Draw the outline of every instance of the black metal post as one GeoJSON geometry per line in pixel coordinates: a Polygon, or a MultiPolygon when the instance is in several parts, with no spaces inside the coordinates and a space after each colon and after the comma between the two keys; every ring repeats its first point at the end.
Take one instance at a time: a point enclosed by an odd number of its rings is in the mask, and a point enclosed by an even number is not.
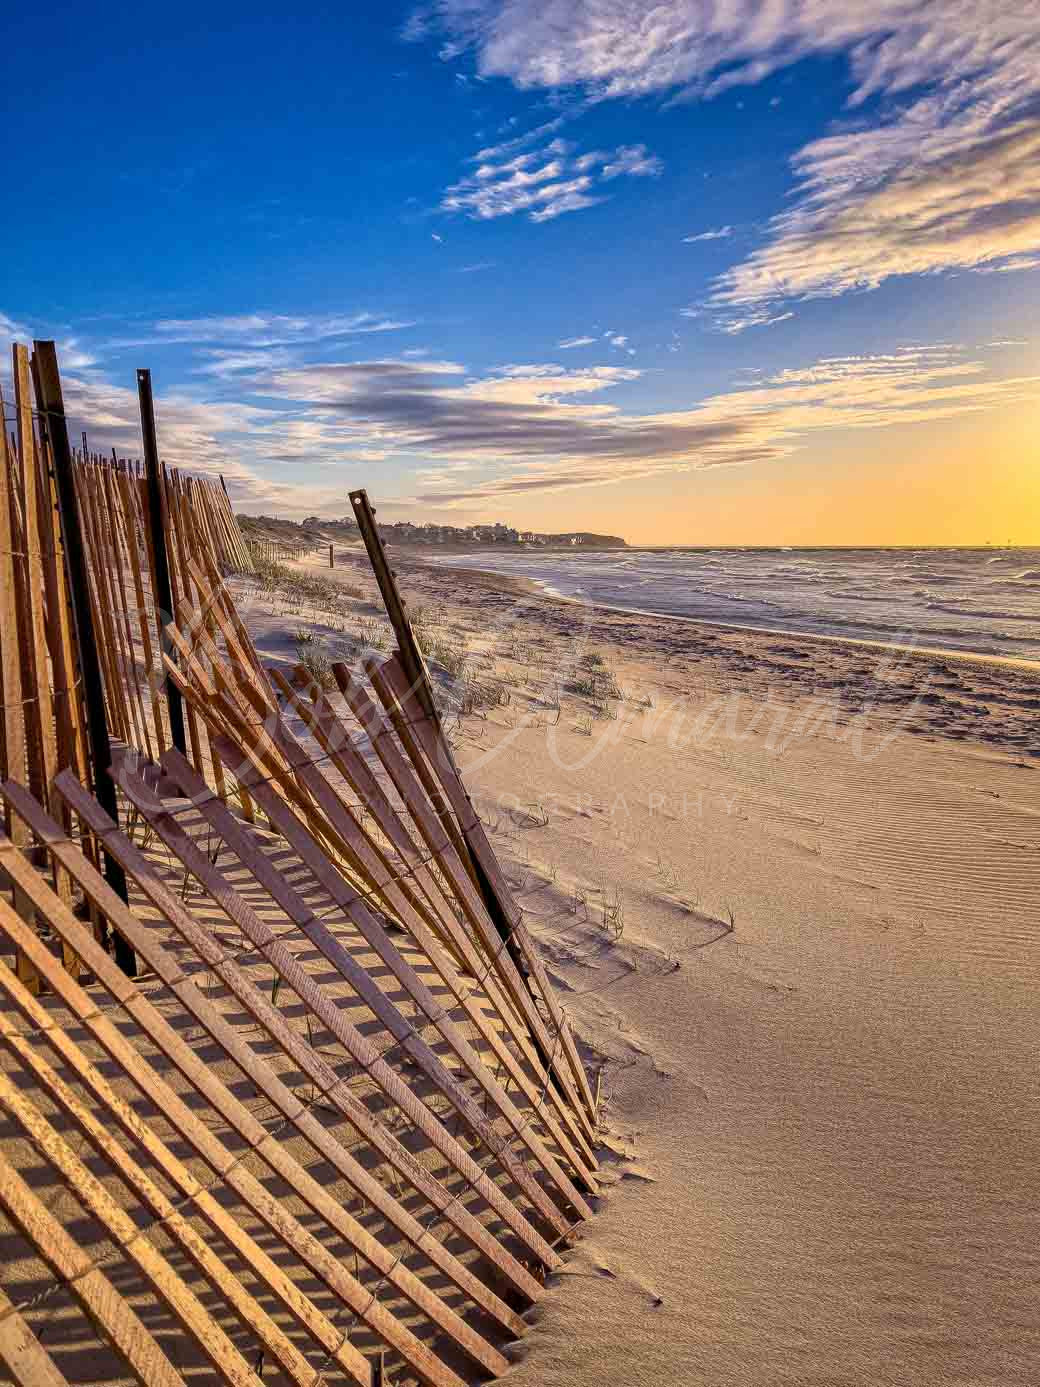
{"type": "MultiPolygon", "coordinates": [[[[149,521],[153,549],[156,589],[155,599],[160,612],[161,648],[171,659],[176,659],[175,648],[166,633],[165,626],[174,616],[163,513],[163,500],[155,423],[150,370],[140,368],[137,372],[147,482],[149,521]]],[[[186,755],[187,751],[181,694],[167,674],[164,680],[172,741],[177,750],[186,755]]]]}
{"type": "MultiPolygon", "coordinates": [[[[418,643],[375,519],[376,512],[363,488],[349,493],[354,514],[396,638],[400,663],[411,691],[416,698],[423,713],[439,733],[438,748],[450,770],[458,779],[468,797],[449,744],[445,736],[428,669],[418,643]]],[[[520,976],[524,978],[533,1000],[535,995],[520,948],[513,936],[513,926],[471,842],[469,833],[462,829],[474,876],[488,912],[520,976]]],[[[532,1034],[531,1038],[537,1054],[558,1088],[563,1091],[553,1065],[553,1060],[537,1036],[532,1034]]]]}
{"type": "MultiPolygon", "coordinates": [[[[93,768],[95,798],[114,823],[118,823],[118,805],[104,699],[104,687],[89,598],[88,577],[74,481],[72,458],[54,341],[34,341],[35,376],[40,398],[41,427],[49,441],[60,519],[93,768]]],[[[128,899],[126,877],[122,867],[106,849],[104,855],[106,881],[125,903],[128,899]]],[[[116,930],[114,946],[116,961],[127,976],[137,976],[136,956],[130,946],[116,930]]]]}

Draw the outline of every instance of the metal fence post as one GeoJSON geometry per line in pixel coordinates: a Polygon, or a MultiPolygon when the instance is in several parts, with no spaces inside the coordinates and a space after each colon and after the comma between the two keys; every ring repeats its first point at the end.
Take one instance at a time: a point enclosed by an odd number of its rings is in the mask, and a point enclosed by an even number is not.
{"type": "MultiPolygon", "coordinates": [[[[76,495],[71,451],[54,341],[33,341],[42,425],[49,441],[55,479],[77,649],[94,773],[94,796],[112,820],[118,824],[118,805],[104,699],[104,687],[90,603],[87,568],[76,495]]],[[[129,900],[123,867],[105,850],[105,879],[125,903],[129,900]]],[[[117,962],[126,975],[137,976],[136,956],[128,943],[115,931],[114,949],[117,962]]]]}
{"type": "MultiPolygon", "coordinates": [[[[156,600],[160,614],[162,651],[172,659],[176,659],[175,648],[166,634],[165,625],[174,618],[163,512],[164,508],[158,453],[150,370],[138,369],[137,376],[146,468],[149,520],[155,566],[156,600]]],[[[183,754],[187,754],[183,709],[180,692],[166,673],[164,683],[173,745],[183,754]]]]}

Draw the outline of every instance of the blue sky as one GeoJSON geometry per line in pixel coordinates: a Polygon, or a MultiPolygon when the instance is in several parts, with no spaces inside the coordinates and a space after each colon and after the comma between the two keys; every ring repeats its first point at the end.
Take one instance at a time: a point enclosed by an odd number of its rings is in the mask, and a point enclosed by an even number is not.
{"type": "MultiPolygon", "coordinates": [[[[0,337],[54,336],[60,343],[69,406],[96,446],[137,452],[134,368],[150,365],[158,392],[160,442],[169,461],[224,474],[242,508],[293,515],[347,513],[346,490],[365,483],[390,514],[455,522],[500,518],[546,530],[595,523],[649,542],[737,540],[851,539],[856,514],[883,516],[901,482],[883,464],[938,466],[934,500],[1003,488],[1017,524],[1034,468],[1039,377],[1035,335],[1040,260],[1040,5],[846,0],[703,0],[443,0],[431,5],[329,7],[294,16],[280,6],[180,7],[172,17],[120,6],[40,10],[9,17],[2,59],[7,211],[0,232],[0,337]]],[[[935,533],[968,540],[972,508],[962,505],[935,533]]]]}

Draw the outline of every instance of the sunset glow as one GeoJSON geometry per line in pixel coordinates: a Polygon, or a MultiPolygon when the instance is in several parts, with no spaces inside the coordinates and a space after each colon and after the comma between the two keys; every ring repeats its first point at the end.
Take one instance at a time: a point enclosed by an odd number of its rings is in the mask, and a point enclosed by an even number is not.
{"type": "Polygon", "coordinates": [[[241,511],[341,517],[349,488],[366,484],[390,518],[607,531],[642,544],[1037,544],[1040,258],[1040,15],[1035,6],[805,0],[779,7],[666,0],[646,26],[640,0],[549,5],[538,0],[439,0],[390,10],[360,7],[314,26],[275,9],[228,10],[219,34],[201,7],[185,10],[175,35],[146,17],[147,71],[126,53],[115,8],[90,25],[56,25],[62,83],[39,89],[34,64],[12,64],[4,87],[10,180],[33,211],[33,233],[5,220],[0,322],[4,337],[56,337],[75,422],[100,450],[137,448],[135,367],[152,368],[165,458],[222,475],[241,511]],[[73,124],[57,117],[69,87],[120,91],[120,103],[88,101],[73,124]],[[85,219],[73,218],[44,188],[84,185],[85,219]]]}

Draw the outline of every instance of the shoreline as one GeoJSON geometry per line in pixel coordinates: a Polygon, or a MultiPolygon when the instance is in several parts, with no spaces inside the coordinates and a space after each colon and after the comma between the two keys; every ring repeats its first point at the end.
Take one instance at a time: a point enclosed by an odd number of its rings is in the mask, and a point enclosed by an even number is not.
{"type": "MultiPolygon", "coordinates": [[[[693,686],[724,697],[738,690],[751,697],[789,705],[830,704],[836,722],[868,717],[889,728],[896,723],[918,736],[960,743],[973,741],[1032,762],[1040,758],[1040,689],[1035,668],[983,655],[859,643],[849,639],[710,624],[698,619],[600,607],[547,593],[535,580],[473,568],[455,568],[399,554],[393,562],[414,608],[427,606],[465,627],[479,613],[479,630],[493,631],[519,623],[533,622],[547,640],[563,637],[573,645],[615,647],[617,658],[638,667],[635,676],[643,686],[660,688],[663,697],[684,699],[693,686]],[[686,683],[675,677],[686,670],[686,683]]],[[[337,571],[356,573],[354,566],[337,571]]]]}
{"type": "Polygon", "coordinates": [[[859,647],[939,658],[954,658],[980,664],[1005,666],[1040,673],[1040,661],[951,647],[913,645],[830,633],[761,626],[715,619],[591,601],[559,592],[544,580],[525,578],[518,575],[500,573],[492,569],[462,568],[430,563],[430,567],[444,570],[456,575],[475,575],[504,584],[516,583],[521,591],[535,590],[547,599],[602,611],[732,631],[798,640],[830,642],[840,646],[859,647]]]}

